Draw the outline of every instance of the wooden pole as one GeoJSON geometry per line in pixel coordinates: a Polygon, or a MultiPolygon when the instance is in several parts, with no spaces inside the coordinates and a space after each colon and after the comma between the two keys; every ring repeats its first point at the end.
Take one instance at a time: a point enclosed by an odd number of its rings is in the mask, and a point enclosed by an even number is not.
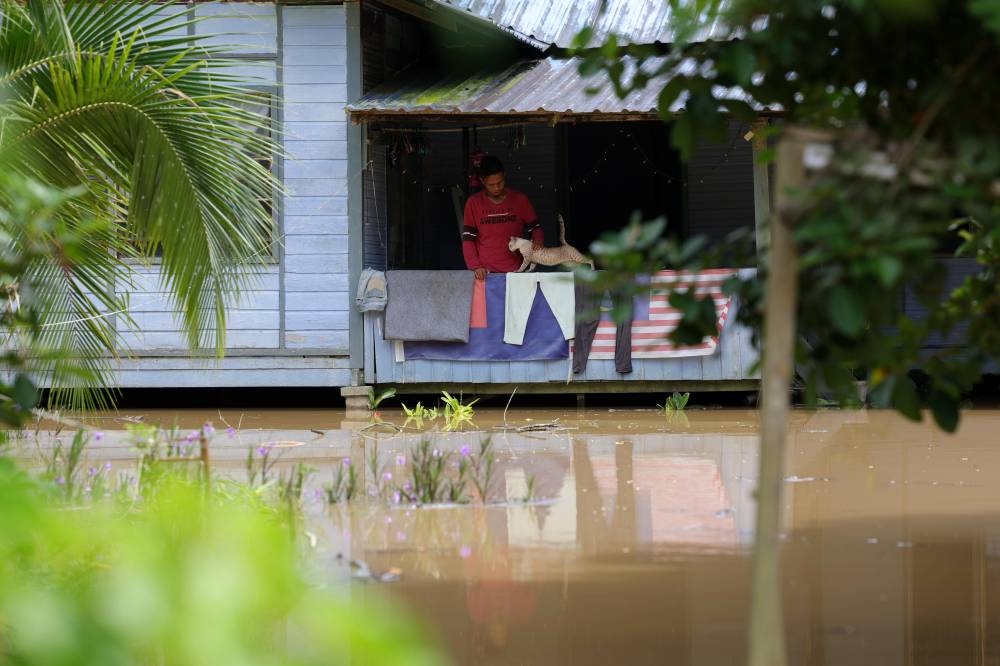
{"type": "Polygon", "coordinates": [[[202,428],[199,439],[200,450],[199,451],[199,458],[201,463],[203,478],[203,488],[206,496],[211,495],[211,467],[209,445],[209,439],[202,428]]]}
{"type": "Polygon", "coordinates": [[[789,225],[789,190],[800,186],[804,181],[803,151],[804,139],[793,127],[784,131],[777,150],[775,213],[771,218],[765,307],[761,418],[761,446],[759,456],[756,535],[753,552],[749,632],[749,666],[786,666],[787,660],[783,615],[780,547],[781,503],[790,384],[794,367],[795,321],[797,290],[797,257],[792,230],[789,225]]]}

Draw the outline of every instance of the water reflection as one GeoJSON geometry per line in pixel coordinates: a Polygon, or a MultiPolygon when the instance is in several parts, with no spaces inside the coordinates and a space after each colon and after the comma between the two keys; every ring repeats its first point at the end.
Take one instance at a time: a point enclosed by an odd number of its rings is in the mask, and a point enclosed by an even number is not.
{"type": "MultiPolygon", "coordinates": [[[[499,456],[493,504],[419,509],[372,498],[350,506],[310,503],[310,529],[315,538],[315,575],[341,581],[357,598],[389,592],[414,608],[462,664],[718,664],[744,663],[748,551],[752,542],[758,446],[755,413],[730,411],[688,412],[688,422],[666,420],[660,412],[620,411],[521,414],[537,422],[558,419],[568,430],[549,433],[498,432],[502,414],[477,411],[477,424],[492,434],[499,456]],[[352,562],[387,580],[385,584],[348,583],[352,562]],[[526,501],[528,479],[534,479],[534,494],[526,501]]],[[[1000,446],[1000,412],[969,412],[955,437],[883,412],[795,412],[790,424],[784,511],[786,612],[792,664],[987,664],[1000,662],[1000,446]]],[[[290,441],[284,464],[304,459],[317,469],[316,482],[327,480],[344,456],[359,460],[376,445],[396,479],[406,468],[395,464],[423,434],[361,431],[366,422],[331,421],[327,413],[298,422],[244,417],[259,426],[218,442],[216,459],[237,469],[247,447],[265,439],[290,441]]],[[[483,433],[439,433],[434,445],[453,450],[478,443],[483,433]]],[[[110,434],[102,451],[123,459],[110,434]]],[[[365,478],[365,494],[377,493],[376,479],[365,478]]]]}

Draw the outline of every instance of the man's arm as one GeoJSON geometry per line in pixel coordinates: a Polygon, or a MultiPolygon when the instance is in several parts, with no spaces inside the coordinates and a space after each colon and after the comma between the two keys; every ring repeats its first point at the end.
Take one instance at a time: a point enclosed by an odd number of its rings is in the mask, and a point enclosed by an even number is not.
{"type": "Polygon", "coordinates": [[[523,194],[522,199],[522,209],[520,214],[524,222],[524,236],[529,237],[531,240],[534,248],[539,248],[544,246],[544,236],[542,228],[537,219],[537,215],[533,206],[527,196],[523,194]]]}
{"type": "Polygon", "coordinates": [[[468,269],[475,272],[476,279],[484,279],[486,274],[486,270],[483,266],[478,252],[478,227],[471,206],[471,199],[466,202],[464,212],[462,236],[462,244],[463,256],[468,269]]]}

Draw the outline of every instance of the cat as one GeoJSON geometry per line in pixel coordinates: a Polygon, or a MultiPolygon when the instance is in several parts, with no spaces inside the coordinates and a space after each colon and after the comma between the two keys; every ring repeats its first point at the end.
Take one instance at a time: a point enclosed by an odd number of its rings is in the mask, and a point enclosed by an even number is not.
{"type": "Polygon", "coordinates": [[[523,258],[522,264],[515,272],[533,271],[537,264],[548,266],[553,266],[564,263],[588,264],[593,271],[594,263],[574,247],[566,243],[565,236],[565,226],[563,218],[559,214],[558,219],[560,231],[560,246],[535,248],[530,240],[517,237],[511,237],[508,246],[511,251],[519,251],[523,258]]]}

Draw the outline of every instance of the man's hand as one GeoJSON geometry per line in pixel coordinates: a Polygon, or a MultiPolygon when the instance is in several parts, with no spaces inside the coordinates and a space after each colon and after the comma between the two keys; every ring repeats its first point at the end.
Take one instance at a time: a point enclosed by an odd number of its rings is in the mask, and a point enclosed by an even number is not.
{"type": "Polygon", "coordinates": [[[488,271],[484,268],[481,267],[474,269],[475,280],[484,280],[486,277],[488,271]]]}

